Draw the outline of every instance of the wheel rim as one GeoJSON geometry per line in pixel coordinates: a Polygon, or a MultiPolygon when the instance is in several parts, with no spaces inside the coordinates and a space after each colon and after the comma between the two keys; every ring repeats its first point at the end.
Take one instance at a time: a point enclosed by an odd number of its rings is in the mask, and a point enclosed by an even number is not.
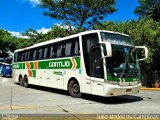
{"type": "Polygon", "coordinates": [[[74,94],[80,93],[79,92],[79,88],[78,84],[73,84],[72,90],[74,94]]]}

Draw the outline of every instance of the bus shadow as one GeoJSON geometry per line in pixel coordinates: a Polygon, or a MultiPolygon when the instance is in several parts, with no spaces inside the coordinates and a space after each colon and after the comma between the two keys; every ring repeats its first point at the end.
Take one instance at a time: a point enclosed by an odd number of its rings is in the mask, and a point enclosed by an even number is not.
{"type": "Polygon", "coordinates": [[[136,102],[143,101],[143,98],[138,96],[128,95],[117,96],[111,97],[104,97],[92,95],[84,94],[83,97],[83,99],[88,100],[95,102],[101,103],[104,104],[123,104],[136,102]]]}
{"type": "MultiPolygon", "coordinates": [[[[25,89],[32,89],[40,91],[48,92],[53,93],[64,95],[70,96],[69,95],[69,93],[67,91],[59,89],[46,87],[35,85],[29,85],[29,87],[25,89]]],[[[16,84],[20,86],[19,83],[14,83],[16,84]]]]}
{"type": "MultiPolygon", "coordinates": [[[[143,101],[143,98],[138,96],[130,95],[117,96],[113,97],[103,97],[94,95],[84,94],[83,94],[82,98],[79,99],[82,99],[95,102],[105,104],[122,104],[136,102],[143,101]]],[[[51,93],[60,94],[65,96],[69,96],[69,95],[68,91],[58,89],[46,87],[34,85],[29,85],[29,88],[26,89],[32,89],[36,90],[49,92],[51,93]]],[[[14,83],[18,85],[20,84],[16,83],[14,83]]]]}

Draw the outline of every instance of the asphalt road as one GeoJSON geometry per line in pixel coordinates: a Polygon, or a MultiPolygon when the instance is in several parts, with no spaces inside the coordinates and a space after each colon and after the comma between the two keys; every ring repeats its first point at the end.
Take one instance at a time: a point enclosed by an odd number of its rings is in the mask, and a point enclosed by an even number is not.
{"type": "Polygon", "coordinates": [[[85,95],[81,98],[74,98],[70,97],[66,91],[59,90],[55,89],[36,86],[30,86],[29,88],[25,88],[20,86],[19,85],[14,83],[11,78],[4,78],[0,77],[0,114],[66,114],[70,115],[75,114],[160,114],[160,91],[153,91],[141,90],[140,93],[132,95],[128,95],[117,97],[102,97],[90,95],[85,95]]]}

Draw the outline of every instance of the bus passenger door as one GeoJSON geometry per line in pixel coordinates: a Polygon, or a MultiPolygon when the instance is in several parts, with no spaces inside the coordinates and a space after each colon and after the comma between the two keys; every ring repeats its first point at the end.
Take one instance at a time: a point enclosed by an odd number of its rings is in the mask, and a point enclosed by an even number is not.
{"type": "Polygon", "coordinates": [[[98,95],[102,95],[103,97],[104,93],[104,74],[103,65],[103,61],[101,55],[101,51],[100,46],[97,45],[97,46],[91,48],[90,53],[90,68],[91,78],[92,90],[92,94],[98,95]]]}
{"type": "Polygon", "coordinates": [[[85,77],[81,79],[85,79],[83,81],[84,90],[82,90],[86,93],[92,94],[92,90],[94,89],[92,86],[91,66],[91,60],[89,60],[93,58],[90,57],[90,49],[93,45],[94,46],[99,43],[99,40],[98,35],[96,32],[94,33],[83,35],[82,36],[82,46],[84,62],[85,72],[82,73],[84,74],[83,77],[85,77]]]}

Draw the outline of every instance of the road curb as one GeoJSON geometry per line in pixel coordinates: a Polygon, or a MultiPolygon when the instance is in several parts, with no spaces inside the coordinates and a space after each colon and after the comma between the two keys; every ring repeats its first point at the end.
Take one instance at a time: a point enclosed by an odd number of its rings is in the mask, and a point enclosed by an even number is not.
{"type": "Polygon", "coordinates": [[[142,90],[151,90],[156,91],[160,91],[160,88],[146,88],[143,87],[139,89],[142,90]]]}

